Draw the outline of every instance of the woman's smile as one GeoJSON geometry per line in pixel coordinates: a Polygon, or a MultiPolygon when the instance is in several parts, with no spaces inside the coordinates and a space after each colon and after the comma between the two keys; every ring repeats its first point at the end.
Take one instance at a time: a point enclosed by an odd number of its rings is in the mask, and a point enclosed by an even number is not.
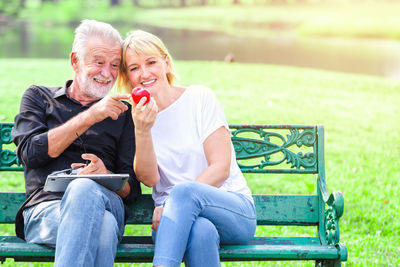
{"type": "Polygon", "coordinates": [[[153,85],[156,81],[158,79],[153,79],[151,80],[146,81],[142,82],[141,81],[141,85],[144,87],[149,87],[153,85]]]}

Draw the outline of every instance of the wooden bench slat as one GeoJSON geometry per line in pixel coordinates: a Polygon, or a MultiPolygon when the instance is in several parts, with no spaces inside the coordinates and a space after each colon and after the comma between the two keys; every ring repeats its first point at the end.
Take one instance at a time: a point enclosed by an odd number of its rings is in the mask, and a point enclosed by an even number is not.
{"type": "MultiPolygon", "coordinates": [[[[318,237],[254,237],[254,239],[248,243],[254,245],[320,245],[320,241],[318,237]]],[[[151,244],[152,240],[151,236],[124,236],[120,243],[123,244],[129,243],[130,244],[151,244]]]]}
{"type": "Polygon", "coordinates": [[[314,225],[318,225],[318,197],[314,195],[253,195],[256,208],[257,218],[257,225],[314,225]]]}
{"type": "MultiPolygon", "coordinates": [[[[257,237],[247,245],[222,245],[220,251],[220,256],[222,261],[248,260],[285,260],[306,259],[310,260],[321,259],[334,259],[338,257],[338,250],[333,246],[325,245],[321,245],[319,239],[315,237],[257,237]]],[[[12,255],[17,256],[15,261],[25,261],[29,260],[40,261],[54,261],[54,249],[49,247],[35,244],[29,244],[14,236],[5,236],[0,238],[0,257],[6,257],[12,255]]],[[[151,262],[154,252],[154,246],[150,236],[125,236],[122,241],[118,246],[116,262],[151,262]]]]}
{"type": "Polygon", "coordinates": [[[298,259],[307,260],[330,259],[337,259],[339,254],[337,249],[334,246],[324,245],[317,246],[313,245],[300,245],[296,246],[290,245],[246,245],[244,246],[227,246],[220,250],[220,256],[222,261],[226,261],[245,260],[249,261],[266,260],[300,260],[298,259]]]}
{"type": "Polygon", "coordinates": [[[14,255],[28,257],[54,257],[54,249],[52,248],[36,244],[27,243],[21,239],[17,237],[13,236],[0,236],[0,256],[10,256],[14,255]]]}
{"type": "MultiPolygon", "coordinates": [[[[318,197],[314,195],[255,195],[253,196],[256,207],[258,225],[314,225],[318,224],[318,197]]],[[[0,193],[0,223],[14,223],[15,219],[15,215],[18,209],[25,199],[25,193],[0,193]]],[[[127,224],[151,224],[154,205],[150,194],[144,194],[137,202],[130,206],[131,216],[128,220],[127,224]]]]}
{"type": "Polygon", "coordinates": [[[10,224],[15,222],[15,216],[19,208],[26,199],[26,195],[25,193],[1,192],[0,195],[0,223],[6,223],[10,224]]]}

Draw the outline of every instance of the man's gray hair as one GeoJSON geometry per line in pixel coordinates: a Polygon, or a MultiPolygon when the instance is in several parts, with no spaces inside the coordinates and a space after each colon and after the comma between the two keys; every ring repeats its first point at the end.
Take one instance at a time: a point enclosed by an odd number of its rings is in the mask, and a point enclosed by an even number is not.
{"type": "Polygon", "coordinates": [[[76,28],[75,32],[75,36],[72,48],[72,52],[76,52],[79,59],[83,59],[87,52],[87,41],[89,37],[98,37],[107,42],[122,45],[122,39],[118,31],[109,24],[107,23],[101,22],[94,20],[83,20],[80,25],[76,28]]]}

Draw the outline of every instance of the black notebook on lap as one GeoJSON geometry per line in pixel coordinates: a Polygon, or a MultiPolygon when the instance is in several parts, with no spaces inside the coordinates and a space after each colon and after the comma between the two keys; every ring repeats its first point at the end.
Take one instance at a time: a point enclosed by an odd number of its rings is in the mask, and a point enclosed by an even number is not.
{"type": "Polygon", "coordinates": [[[64,192],[71,181],[75,179],[83,178],[87,178],[92,180],[109,189],[109,190],[116,191],[123,189],[125,185],[129,178],[129,174],[90,174],[92,175],[87,174],[85,175],[71,174],[56,172],[58,173],[53,173],[48,176],[45,183],[44,191],[51,192],[64,192]]]}

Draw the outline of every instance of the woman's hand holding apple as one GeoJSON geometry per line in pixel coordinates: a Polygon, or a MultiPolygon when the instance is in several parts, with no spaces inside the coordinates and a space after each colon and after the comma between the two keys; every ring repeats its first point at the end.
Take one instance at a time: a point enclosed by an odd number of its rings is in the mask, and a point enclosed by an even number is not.
{"type": "MultiPolygon", "coordinates": [[[[135,135],[142,134],[150,134],[150,131],[155,121],[158,111],[158,107],[154,99],[155,98],[150,98],[148,102],[146,97],[142,97],[137,104],[133,104],[132,109],[132,116],[135,126],[135,135]]],[[[132,99],[133,103],[135,101],[132,99]]]]}

